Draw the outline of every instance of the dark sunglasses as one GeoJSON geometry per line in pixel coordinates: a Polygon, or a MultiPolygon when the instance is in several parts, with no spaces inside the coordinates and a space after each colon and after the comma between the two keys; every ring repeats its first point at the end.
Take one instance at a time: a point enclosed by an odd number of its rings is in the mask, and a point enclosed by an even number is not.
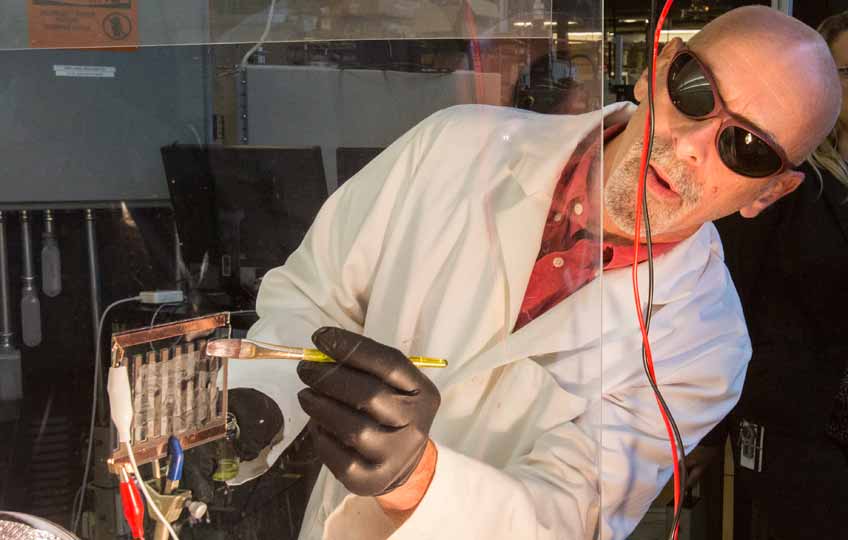
{"type": "Polygon", "coordinates": [[[707,68],[691,51],[684,49],[676,54],[671,63],[667,79],[667,89],[672,103],[684,115],[697,121],[721,116],[722,122],[716,140],[716,146],[723,163],[732,171],[743,176],[754,178],[762,178],[782,173],[794,166],[788,160],[784,151],[766,135],[751,124],[740,119],[728,111],[717,90],[715,79],[707,68]]]}

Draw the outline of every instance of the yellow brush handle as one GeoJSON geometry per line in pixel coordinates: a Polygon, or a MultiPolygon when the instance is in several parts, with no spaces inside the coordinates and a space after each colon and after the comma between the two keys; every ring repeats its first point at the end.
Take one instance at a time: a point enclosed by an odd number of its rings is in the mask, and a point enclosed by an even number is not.
{"type": "MultiPolygon", "coordinates": [[[[442,368],[447,367],[448,363],[447,360],[435,358],[413,356],[408,358],[416,366],[422,368],[442,368]]],[[[323,353],[315,349],[303,349],[304,361],[324,363],[335,363],[334,360],[323,353]]]]}

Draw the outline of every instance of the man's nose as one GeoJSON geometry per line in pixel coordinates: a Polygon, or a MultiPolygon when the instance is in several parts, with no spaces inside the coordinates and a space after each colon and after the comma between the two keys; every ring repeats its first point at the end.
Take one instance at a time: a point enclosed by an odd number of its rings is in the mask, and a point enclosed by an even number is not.
{"type": "Polygon", "coordinates": [[[677,126],[672,135],[675,154],[678,159],[692,166],[702,166],[715,146],[716,132],[720,124],[720,119],[713,118],[704,120],[690,120],[677,126]]]}

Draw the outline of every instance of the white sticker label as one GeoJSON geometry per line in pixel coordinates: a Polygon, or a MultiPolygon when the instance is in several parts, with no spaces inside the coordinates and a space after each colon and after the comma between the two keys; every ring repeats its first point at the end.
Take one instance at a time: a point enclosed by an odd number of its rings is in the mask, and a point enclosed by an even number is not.
{"type": "Polygon", "coordinates": [[[111,66],[87,66],[65,65],[53,65],[55,76],[60,77],[75,77],[98,78],[114,78],[116,74],[116,68],[111,66]]]}

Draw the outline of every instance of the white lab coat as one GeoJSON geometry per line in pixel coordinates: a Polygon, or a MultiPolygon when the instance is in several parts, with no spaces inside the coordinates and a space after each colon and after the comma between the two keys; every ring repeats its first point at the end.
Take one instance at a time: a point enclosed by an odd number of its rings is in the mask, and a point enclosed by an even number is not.
{"type": "MultiPolygon", "coordinates": [[[[405,134],[327,201],[301,246],[286,263],[264,277],[257,304],[260,319],[250,332],[254,338],[285,344],[310,347],[310,334],[321,325],[337,325],[414,354],[448,358],[449,369],[425,371],[441,390],[442,404],[430,433],[439,450],[433,482],[415,513],[397,529],[372,499],[350,495],[325,467],[320,474],[306,512],[300,539],[469,539],[504,540],[626,538],[670,476],[671,455],[665,429],[643,371],[629,268],[607,272],[514,334],[513,327],[535,259],[558,175],[577,145],[608,117],[608,123],[625,122],[633,106],[619,104],[578,117],[548,116],[495,107],[461,106],[438,112],[405,134]]],[[[734,406],[742,387],[750,346],[739,300],[723,261],[720,242],[713,224],[709,224],[656,260],[655,312],[651,332],[657,377],[689,450],[734,406]]],[[[230,387],[252,386],[276,399],[286,419],[286,438],[263,458],[265,464],[272,462],[308,420],[295,400],[300,384],[293,363],[230,362],[230,387]]],[[[647,267],[640,266],[643,299],[647,289],[647,267]]]]}

